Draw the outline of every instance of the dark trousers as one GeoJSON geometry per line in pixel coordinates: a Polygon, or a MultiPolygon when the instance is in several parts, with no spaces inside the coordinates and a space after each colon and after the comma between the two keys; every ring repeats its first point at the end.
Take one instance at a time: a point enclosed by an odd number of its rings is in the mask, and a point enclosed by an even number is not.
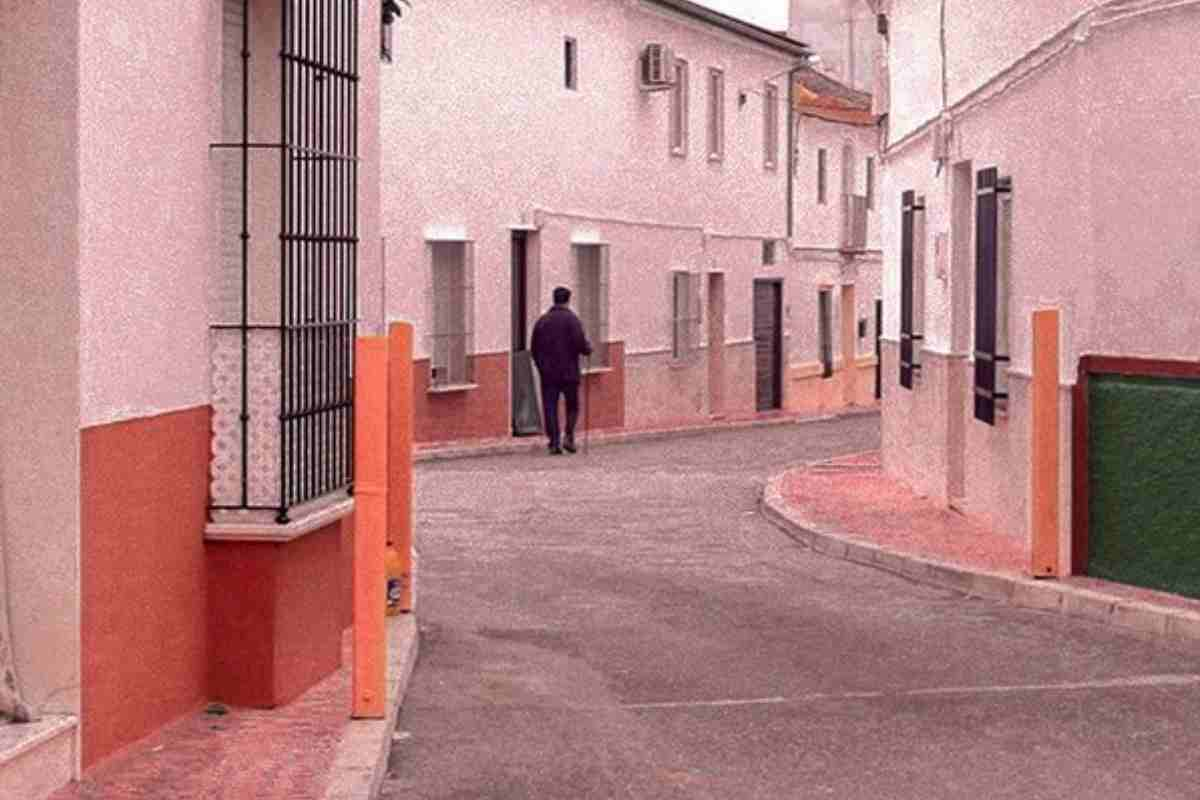
{"type": "Polygon", "coordinates": [[[575,429],[579,414],[579,383],[549,383],[543,380],[541,384],[545,429],[551,447],[561,447],[558,414],[558,401],[560,393],[565,400],[566,410],[566,436],[568,442],[573,442],[575,429]]]}

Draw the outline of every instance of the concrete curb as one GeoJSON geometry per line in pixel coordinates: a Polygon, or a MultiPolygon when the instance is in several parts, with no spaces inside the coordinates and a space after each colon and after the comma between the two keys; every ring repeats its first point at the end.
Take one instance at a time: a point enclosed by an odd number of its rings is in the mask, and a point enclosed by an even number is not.
{"type": "MultiPolygon", "coordinates": [[[[675,428],[592,433],[588,445],[594,447],[686,437],[733,430],[790,425],[799,425],[862,416],[879,415],[879,408],[847,409],[834,414],[805,416],[783,416],[758,419],[723,421],[675,428]]],[[[544,438],[540,435],[519,439],[417,450],[414,454],[414,462],[433,462],[499,455],[508,455],[543,452],[546,446],[544,438]]]]}
{"type": "Polygon", "coordinates": [[[781,488],[786,472],[770,479],[763,491],[761,510],[765,517],[792,538],[818,553],[898,574],[916,582],[951,589],[973,596],[1036,610],[1059,613],[1137,632],[1151,637],[1200,642],[1200,613],[1141,601],[1133,601],[1091,590],[1065,585],[1053,580],[1037,580],[1016,575],[975,569],[893,550],[839,531],[825,529],[805,517],[802,510],[791,506],[783,499],[781,488]]]}
{"type": "Polygon", "coordinates": [[[405,614],[388,619],[387,634],[388,638],[387,713],[386,719],[352,720],[346,724],[339,743],[324,800],[374,800],[379,794],[386,771],[392,743],[392,736],[419,650],[419,637],[415,614],[405,614]]]}

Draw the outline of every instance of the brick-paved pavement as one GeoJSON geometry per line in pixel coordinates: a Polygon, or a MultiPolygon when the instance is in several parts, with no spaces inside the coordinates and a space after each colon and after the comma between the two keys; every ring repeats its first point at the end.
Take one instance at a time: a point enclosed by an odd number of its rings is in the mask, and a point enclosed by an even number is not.
{"type": "MultiPolygon", "coordinates": [[[[230,709],[228,714],[214,717],[202,709],[166,726],[108,758],[89,771],[85,779],[54,794],[50,800],[316,800],[324,795],[329,771],[350,712],[350,673],[345,666],[285,707],[272,710],[230,709]]],[[[350,664],[349,636],[343,645],[343,663],[350,664]]]]}

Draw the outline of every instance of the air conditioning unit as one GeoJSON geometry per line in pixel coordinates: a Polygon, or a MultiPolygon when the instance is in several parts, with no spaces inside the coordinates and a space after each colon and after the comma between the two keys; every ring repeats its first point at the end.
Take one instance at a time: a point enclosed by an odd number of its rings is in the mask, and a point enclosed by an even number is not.
{"type": "Polygon", "coordinates": [[[646,91],[656,91],[668,89],[674,85],[674,56],[670,47],[662,43],[648,43],[643,49],[640,60],[640,73],[642,89],[646,91]]]}

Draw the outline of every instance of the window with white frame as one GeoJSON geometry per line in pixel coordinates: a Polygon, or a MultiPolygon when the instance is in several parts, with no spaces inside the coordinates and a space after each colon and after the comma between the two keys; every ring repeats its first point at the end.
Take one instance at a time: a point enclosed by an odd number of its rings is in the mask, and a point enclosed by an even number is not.
{"type": "Polygon", "coordinates": [[[778,89],[775,85],[767,83],[764,87],[764,168],[773,169],[777,166],[779,143],[779,128],[778,89]]]}
{"type": "Polygon", "coordinates": [[[671,275],[672,289],[672,357],[678,361],[687,361],[697,352],[699,345],[699,326],[700,322],[698,277],[686,271],[673,271],[671,275]]]}
{"type": "Polygon", "coordinates": [[[576,311],[583,325],[585,334],[593,349],[591,360],[592,366],[608,366],[608,354],[607,350],[609,307],[609,246],[604,244],[573,244],[575,268],[575,303],[576,311]]]}
{"type": "Polygon", "coordinates": [[[431,256],[430,309],[431,320],[429,348],[431,363],[430,384],[434,387],[465,385],[473,382],[473,371],[470,357],[473,344],[473,243],[468,241],[430,241],[431,256]]]}
{"type": "Polygon", "coordinates": [[[688,140],[688,63],[682,59],[676,59],[674,66],[674,85],[671,92],[670,113],[670,148],[673,155],[686,156],[688,140]]]}
{"type": "Polygon", "coordinates": [[[710,160],[719,160],[724,157],[725,139],[725,113],[724,90],[725,82],[723,70],[710,67],[709,72],[708,101],[708,156],[710,160]]]}

